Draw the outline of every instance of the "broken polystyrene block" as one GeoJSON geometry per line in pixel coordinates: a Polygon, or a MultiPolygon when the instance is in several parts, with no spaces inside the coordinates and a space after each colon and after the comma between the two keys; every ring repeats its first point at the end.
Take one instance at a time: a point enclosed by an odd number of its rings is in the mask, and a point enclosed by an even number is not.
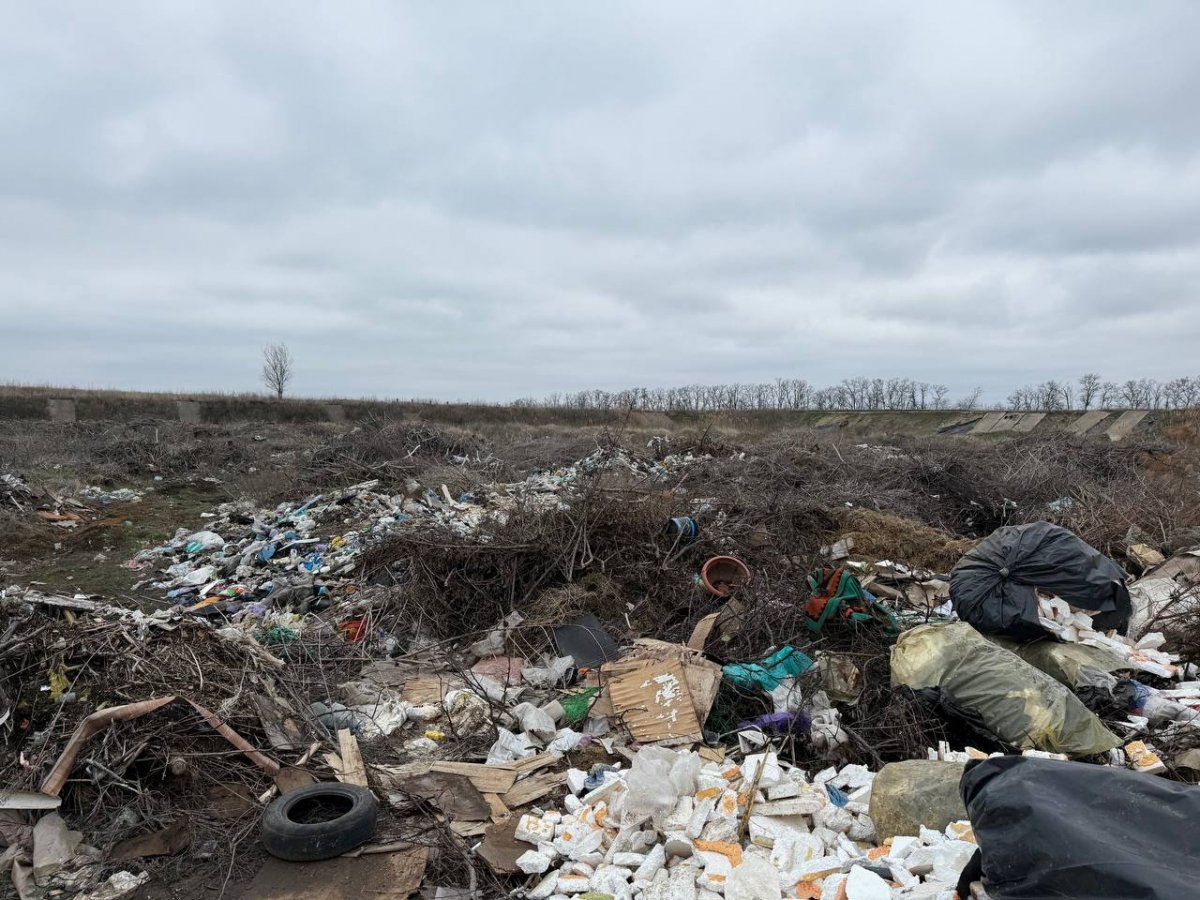
{"type": "Polygon", "coordinates": [[[855,866],[848,874],[845,884],[845,895],[848,900],[892,900],[892,890],[885,880],[878,875],[861,866],[855,866]]]}
{"type": "Polygon", "coordinates": [[[869,805],[872,791],[873,783],[847,792],[850,803],[859,803],[865,805],[869,805]]]}
{"type": "Polygon", "coordinates": [[[789,838],[808,837],[809,829],[806,818],[800,816],[780,817],[752,815],[749,820],[748,832],[753,844],[769,849],[773,847],[776,841],[783,837],[789,838]]]}
{"type": "Polygon", "coordinates": [[[902,861],[897,861],[886,858],[885,862],[891,875],[892,879],[900,885],[902,889],[910,889],[920,884],[920,879],[908,871],[902,861]]]}
{"type": "Polygon", "coordinates": [[[919,826],[919,837],[922,842],[927,845],[934,845],[939,844],[945,841],[945,836],[940,832],[927,828],[924,826],[919,826]]]}
{"type": "Polygon", "coordinates": [[[591,877],[595,870],[594,866],[582,860],[568,862],[560,871],[563,874],[577,874],[591,877]]]}
{"type": "Polygon", "coordinates": [[[619,896],[630,895],[631,891],[628,882],[633,873],[630,869],[612,865],[601,865],[591,877],[593,891],[599,891],[612,895],[615,900],[619,896]]]}
{"type": "Polygon", "coordinates": [[[825,848],[831,849],[837,845],[838,833],[830,830],[821,826],[817,826],[813,828],[812,833],[822,844],[825,848]]]}
{"type": "Polygon", "coordinates": [[[697,880],[693,868],[686,866],[681,866],[672,872],[665,895],[666,900],[696,900],[698,892],[697,880]]]}
{"type": "Polygon", "coordinates": [[[672,811],[663,822],[662,826],[663,832],[686,831],[695,810],[695,802],[693,798],[685,795],[679,799],[672,811]]]}
{"type": "Polygon", "coordinates": [[[580,769],[570,768],[566,774],[566,782],[571,793],[577,795],[582,791],[588,777],[588,773],[580,769]]]}
{"type": "Polygon", "coordinates": [[[577,814],[583,807],[583,802],[576,796],[569,794],[565,796],[563,804],[566,811],[570,814],[577,814]]]}
{"type": "Polygon", "coordinates": [[[552,871],[547,874],[527,895],[528,900],[545,900],[555,893],[559,876],[559,871],[552,871]]]}
{"type": "Polygon", "coordinates": [[[935,847],[918,846],[913,848],[907,853],[902,861],[904,865],[912,875],[925,875],[932,872],[937,856],[935,847]]]}
{"type": "Polygon", "coordinates": [[[948,839],[968,841],[975,843],[976,841],[972,825],[968,820],[959,820],[948,824],[945,830],[945,834],[948,839]]]}
{"type": "Polygon", "coordinates": [[[646,854],[658,843],[658,833],[653,830],[643,830],[637,832],[633,835],[627,852],[646,854]]]}
{"type": "Polygon", "coordinates": [[[672,832],[666,834],[663,845],[666,855],[672,858],[689,858],[693,855],[694,849],[693,841],[682,832],[672,832]]]}
{"type": "Polygon", "coordinates": [[[717,799],[709,818],[714,820],[721,819],[735,822],[738,818],[738,794],[731,790],[725,790],[717,799]]]}
{"type": "Polygon", "coordinates": [[[647,858],[646,854],[627,852],[613,854],[612,865],[630,868],[637,868],[646,862],[647,858]]]}
{"type": "Polygon", "coordinates": [[[555,823],[546,821],[540,817],[524,814],[520,819],[514,832],[514,836],[516,840],[537,845],[543,841],[553,841],[555,837],[555,823]]]}
{"type": "Polygon", "coordinates": [[[814,881],[842,871],[842,860],[836,856],[826,856],[803,863],[799,866],[800,878],[802,882],[814,881]]]}
{"type": "Polygon", "coordinates": [[[1166,766],[1162,763],[1160,758],[1141,741],[1133,741],[1126,745],[1124,750],[1130,762],[1131,768],[1138,772],[1149,774],[1159,774],[1166,771],[1166,766]]]}
{"type": "Polygon", "coordinates": [[[838,855],[845,859],[858,859],[865,856],[864,850],[858,846],[849,838],[844,834],[838,834],[837,845],[838,855]]]}
{"type": "Polygon", "coordinates": [[[560,874],[558,879],[557,890],[560,893],[569,895],[583,893],[591,889],[591,882],[590,878],[584,875],[574,874],[560,874]]]}
{"type": "Polygon", "coordinates": [[[779,764],[776,753],[771,752],[764,754],[753,754],[746,756],[741,766],[742,778],[747,785],[755,783],[756,779],[759,788],[766,789],[779,783],[783,778],[783,771],[779,764]],[[759,772],[760,766],[762,770],[761,776],[759,772]]]}
{"type": "Polygon", "coordinates": [[[800,783],[788,779],[784,779],[778,784],[767,788],[766,793],[768,801],[774,801],[792,798],[798,796],[801,791],[801,787],[800,783]]]}
{"type": "Polygon", "coordinates": [[[866,766],[857,764],[850,764],[843,767],[832,781],[836,786],[845,790],[851,790],[872,784],[875,776],[866,766]]]}
{"type": "Polygon", "coordinates": [[[692,815],[685,830],[685,834],[693,840],[699,838],[705,824],[716,805],[716,798],[709,798],[696,804],[692,815]]]}
{"type": "Polygon", "coordinates": [[[643,862],[635,871],[633,878],[638,881],[649,881],[665,865],[666,859],[665,845],[659,844],[651,849],[643,862]]]}
{"type": "Polygon", "coordinates": [[[582,797],[583,803],[591,805],[607,798],[616,791],[624,788],[620,775],[614,772],[605,772],[605,782],[582,797]]]}
{"type": "Polygon", "coordinates": [[[974,843],[956,840],[949,840],[935,848],[937,852],[932,873],[933,880],[952,884],[956,883],[962,871],[978,849],[974,843]]]}
{"type": "Polygon", "coordinates": [[[729,786],[729,781],[717,771],[702,771],[699,775],[697,781],[697,792],[708,791],[716,789],[717,793],[725,789],[729,786]]]}
{"type": "Polygon", "coordinates": [[[834,767],[829,767],[822,770],[815,775],[812,780],[813,784],[822,785],[829,781],[837,776],[838,770],[834,767]]]}
{"type": "Polygon", "coordinates": [[[828,805],[828,797],[823,786],[803,785],[799,796],[776,801],[758,802],[753,805],[752,813],[756,815],[777,816],[812,815],[828,805]]]}
{"type": "Polygon", "coordinates": [[[728,857],[719,853],[697,850],[695,855],[703,864],[703,871],[695,882],[701,887],[723,894],[729,877],[733,870],[732,864],[728,857]]]}
{"type": "Polygon", "coordinates": [[[1156,649],[1162,646],[1166,640],[1162,632],[1151,632],[1138,639],[1134,645],[1138,650],[1152,649],[1156,649]]]}
{"type": "Polygon", "coordinates": [[[738,840],[739,832],[739,824],[737,819],[715,819],[705,824],[700,836],[700,840],[712,842],[729,842],[738,840]]]}
{"type": "Polygon", "coordinates": [[[549,869],[553,859],[550,855],[534,850],[526,852],[516,859],[516,865],[524,874],[543,874],[549,869]]]}
{"type": "Polygon", "coordinates": [[[890,844],[887,858],[895,860],[903,860],[912,849],[920,845],[920,841],[918,837],[912,836],[894,836],[890,844]]]}
{"type": "Polygon", "coordinates": [[[1023,756],[1035,758],[1050,759],[1065,761],[1069,758],[1064,754],[1056,753],[1034,749],[1029,749],[1022,752],[1023,756]]]}
{"type": "Polygon", "coordinates": [[[821,885],[821,892],[820,896],[821,900],[836,900],[843,896],[842,891],[842,887],[848,876],[838,873],[825,878],[821,885]]]}
{"type": "Polygon", "coordinates": [[[854,822],[846,833],[849,839],[853,841],[863,841],[874,842],[876,835],[876,831],[873,821],[866,815],[861,814],[854,817],[854,822]]]}
{"type": "Polygon", "coordinates": [[[854,817],[844,809],[827,803],[813,815],[813,820],[816,825],[837,832],[846,832],[854,823],[854,817]]]}

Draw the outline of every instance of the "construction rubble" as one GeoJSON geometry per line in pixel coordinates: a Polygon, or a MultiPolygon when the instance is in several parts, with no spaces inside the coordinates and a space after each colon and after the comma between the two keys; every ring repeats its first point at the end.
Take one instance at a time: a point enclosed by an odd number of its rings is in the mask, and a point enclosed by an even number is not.
{"type": "MultiPolygon", "coordinates": [[[[921,526],[914,534],[937,543],[915,560],[865,553],[871,516],[855,518],[854,534],[826,529],[803,549],[732,502],[705,470],[754,464],[734,451],[631,452],[611,445],[567,466],[452,494],[446,485],[373,479],[264,509],[247,499],[221,504],[121,563],[137,572],[139,598],[71,594],[28,583],[0,590],[0,870],[20,900],[118,900],[149,884],[236,883],[244,898],[271,897],[270,885],[292,884],[293,898],[412,894],[439,900],[511,896],[528,900],[968,900],[1058,897],[1068,865],[1087,897],[1175,897],[1190,838],[1169,817],[1200,814],[1200,549],[1130,544],[1128,570],[1062,526],[1037,520],[967,539],[921,526]],[[1156,860],[1127,893],[1113,873],[1118,861],[1082,848],[1086,812],[1111,783],[1128,805],[1105,826],[1113,842],[1156,860]],[[1046,826],[1037,845],[995,825],[999,809],[1046,826]],[[1074,804],[1079,826],[1055,822],[1074,804]]],[[[80,501],[45,494],[6,474],[0,503],[69,520],[79,503],[139,503],[139,491],[83,490],[80,501]]]]}

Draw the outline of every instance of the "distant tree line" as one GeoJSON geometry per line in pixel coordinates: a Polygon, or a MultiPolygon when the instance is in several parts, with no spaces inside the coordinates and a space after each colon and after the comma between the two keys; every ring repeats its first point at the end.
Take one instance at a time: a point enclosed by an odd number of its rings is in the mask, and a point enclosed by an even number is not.
{"type": "Polygon", "coordinates": [[[1076,410],[1124,408],[1151,409],[1180,409],[1200,406],[1200,377],[1182,377],[1162,382],[1152,378],[1132,379],[1120,383],[1104,380],[1096,373],[1086,373],[1077,382],[1049,380],[1035,386],[1027,386],[1015,389],[1008,397],[1008,407],[1014,410],[1076,410]]]}
{"type": "MultiPolygon", "coordinates": [[[[776,379],[772,382],[741,382],[707,385],[696,384],[669,388],[631,388],[619,391],[591,390],[552,393],[541,401],[529,397],[514,402],[515,406],[595,410],[627,409],[676,412],[706,412],[748,410],[909,410],[978,409],[983,391],[978,387],[966,395],[952,400],[947,385],[905,378],[875,378],[855,377],[827,387],[818,387],[803,379],[776,379]]],[[[1086,373],[1075,382],[1052,380],[1015,389],[1006,400],[1012,410],[1075,410],[1127,408],[1154,409],[1200,407],[1200,378],[1183,377],[1164,382],[1146,378],[1121,382],[1106,381],[1094,373],[1086,373]]]]}
{"type": "Polygon", "coordinates": [[[857,410],[890,409],[895,410],[973,408],[978,405],[983,389],[977,388],[971,394],[952,404],[947,385],[904,378],[874,379],[859,377],[845,380],[831,387],[817,387],[802,379],[777,379],[772,382],[740,382],[712,385],[696,384],[670,388],[633,388],[615,392],[596,390],[550,394],[542,402],[529,398],[517,401],[517,405],[593,410],[627,409],[690,412],[706,412],[736,410],[857,410]]]}

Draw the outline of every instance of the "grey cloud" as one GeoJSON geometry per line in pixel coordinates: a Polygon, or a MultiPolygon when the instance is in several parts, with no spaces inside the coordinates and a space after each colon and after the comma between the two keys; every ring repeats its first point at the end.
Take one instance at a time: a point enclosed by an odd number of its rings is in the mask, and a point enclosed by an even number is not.
{"type": "Polygon", "coordinates": [[[1140,8],[1092,5],[759,3],[752,12],[719,4],[405,4],[379,1],[338,7],[316,4],[127,4],[119,17],[104,9],[48,3],[9,9],[0,40],[0,349],[4,378],[137,388],[256,389],[259,346],[284,339],[298,359],[298,392],[501,399],[581,388],[800,377],[821,383],[859,374],[899,374],[948,382],[958,394],[982,383],[996,402],[1014,385],[1098,368],[1113,378],[1183,374],[1194,354],[1200,249],[1200,123],[1190,110],[1200,70],[1200,8],[1178,1],[1140,8]]]}

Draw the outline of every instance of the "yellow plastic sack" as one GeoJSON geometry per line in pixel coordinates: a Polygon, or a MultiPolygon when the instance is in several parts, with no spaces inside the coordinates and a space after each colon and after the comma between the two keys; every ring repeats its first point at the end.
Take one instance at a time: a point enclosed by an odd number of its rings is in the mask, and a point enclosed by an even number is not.
{"type": "Polygon", "coordinates": [[[941,687],[960,705],[976,710],[993,733],[1002,741],[1021,750],[1036,749],[1079,757],[1105,753],[1121,742],[1063,685],[1009,651],[989,641],[967,623],[921,625],[901,635],[891,653],[892,685],[906,685],[914,689],[941,687]]]}
{"type": "Polygon", "coordinates": [[[1134,671],[1134,667],[1130,660],[1103,648],[1079,644],[1045,640],[1029,643],[994,635],[987,638],[992,642],[1014,653],[1026,662],[1072,689],[1085,682],[1080,673],[1090,669],[1109,674],[1134,671]]]}

